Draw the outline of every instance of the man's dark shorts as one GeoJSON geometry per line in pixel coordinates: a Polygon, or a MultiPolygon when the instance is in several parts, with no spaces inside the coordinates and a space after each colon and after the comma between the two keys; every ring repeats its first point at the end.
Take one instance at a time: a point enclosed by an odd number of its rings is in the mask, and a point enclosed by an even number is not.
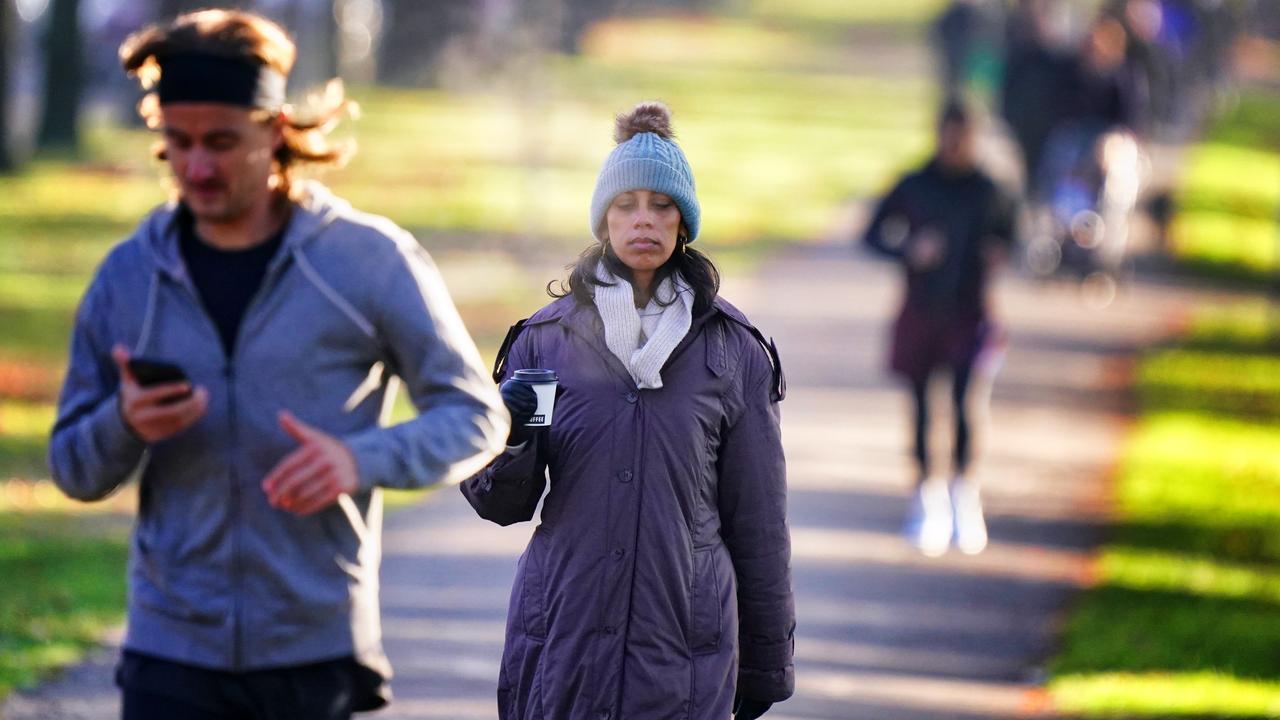
{"type": "Polygon", "coordinates": [[[947,367],[957,369],[971,366],[986,340],[993,337],[993,328],[981,313],[957,316],[908,305],[901,310],[892,327],[889,365],[892,372],[916,383],[924,382],[935,369],[947,367]]]}
{"type": "Polygon", "coordinates": [[[356,709],[367,709],[369,688],[363,678],[366,672],[351,657],[293,667],[236,673],[211,670],[169,661],[125,650],[117,669],[116,680],[123,693],[122,720],[172,720],[179,718],[194,720],[349,720],[356,709]]]}

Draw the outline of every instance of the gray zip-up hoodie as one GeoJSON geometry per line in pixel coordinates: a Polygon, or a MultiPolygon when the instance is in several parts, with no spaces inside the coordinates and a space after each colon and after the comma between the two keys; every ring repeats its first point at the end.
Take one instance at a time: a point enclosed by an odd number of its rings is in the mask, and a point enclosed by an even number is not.
{"type": "Polygon", "coordinates": [[[295,665],[352,655],[387,679],[391,672],[381,646],[378,594],[383,487],[407,488],[460,481],[484,467],[503,447],[510,420],[430,257],[408,233],[383,218],[357,212],[316,183],[308,183],[292,215],[281,246],[242,321],[233,356],[227,357],[214,324],[202,306],[179,253],[174,205],[159,208],[143,220],[133,237],[114,248],[98,270],[79,307],[49,455],[54,482],[72,498],[90,501],[106,497],[140,469],[139,507],[130,553],[127,649],[213,669],[238,671],[295,665]],[[297,516],[270,506],[261,487],[262,478],[297,445],[277,424],[281,409],[345,441],[358,463],[360,491],[311,516],[297,516]],[[207,414],[185,432],[149,446],[129,432],[118,411],[118,373],[108,353],[119,342],[135,355],[173,360],[210,393],[207,414]],[[396,391],[396,376],[403,381],[420,416],[392,427],[380,427],[396,391]]]}

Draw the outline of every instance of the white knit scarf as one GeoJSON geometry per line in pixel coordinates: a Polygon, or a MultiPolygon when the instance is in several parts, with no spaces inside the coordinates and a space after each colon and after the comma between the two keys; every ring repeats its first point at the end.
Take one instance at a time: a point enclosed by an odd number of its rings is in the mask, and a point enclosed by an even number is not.
{"type": "Polygon", "coordinates": [[[597,267],[597,277],[611,285],[595,287],[594,301],[603,322],[607,347],[625,366],[639,389],[655,389],[663,387],[660,370],[691,327],[694,291],[678,274],[672,274],[660,282],[646,308],[646,313],[660,309],[660,316],[646,340],[642,338],[643,327],[640,313],[635,306],[634,292],[630,283],[615,276],[601,263],[597,267]]]}

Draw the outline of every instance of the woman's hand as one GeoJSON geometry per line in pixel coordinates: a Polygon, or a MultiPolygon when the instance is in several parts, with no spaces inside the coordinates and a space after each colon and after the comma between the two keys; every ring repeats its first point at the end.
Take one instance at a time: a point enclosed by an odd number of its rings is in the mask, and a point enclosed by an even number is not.
{"type": "Polygon", "coordinates": [[[511,415],[511,428],[507,441],[507,446],[517,446],[529,441],[535,430],[526,426],[537,408],[538,400],[536,393],[530,384],[513,379],[509,379],[500,385],[500,392],[505,405],[511,415]]]}
{"type": "Polygon", "coordinates": [[[733,710],[733,720],[754,720],[764,715],[771,707],[772,703],[755,700],[736,694],[733,710]]]}

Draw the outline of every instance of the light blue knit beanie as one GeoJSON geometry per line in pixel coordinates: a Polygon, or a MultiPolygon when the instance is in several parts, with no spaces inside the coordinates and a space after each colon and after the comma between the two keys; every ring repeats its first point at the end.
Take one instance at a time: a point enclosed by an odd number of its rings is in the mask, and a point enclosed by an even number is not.
{"type": "Polygon", "coordinates": [[[606,211],[617,194],[631,190],[643,189],[668,195],[676,203],[688,232],[687,241],[691,242],[697,238],[700,222],[700,210],[691,169],[685,156],[673,139],[669,110],[660,102],[639,103],[632,111],[617,117],[615,133],[616,146],[606,159],[600,171],[591,202],[591,231],[596,238],[603,241],[606,211]]]}

